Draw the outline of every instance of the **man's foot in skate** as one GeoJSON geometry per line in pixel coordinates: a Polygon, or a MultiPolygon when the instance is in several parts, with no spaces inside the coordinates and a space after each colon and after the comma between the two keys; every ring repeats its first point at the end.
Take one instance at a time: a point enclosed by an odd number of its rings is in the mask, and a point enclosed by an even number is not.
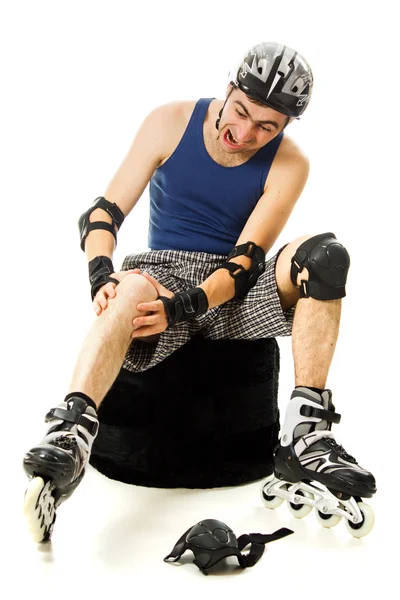
{"type": "Polygon", "coordinates": [[[330,390],[324,390],[319,394],[305,387],[298,387],[294,391],[287,409],[286,418],[282,429],[280,443],[275,458],[275,471],[284,478],[288,477],[290,481],[296,482],[302,480],[316,480],[323,484],[335,494],[351,496],[370,497],[375,493],[376,489],[375,479],[371,473],[360,467],[355,458],[348,454],[341,445],[336,442],[331,431],[332,423],[340,423],[340,416],[335,411],[332,401],[332,394],[330,390]]]}
{"type": "Polygon", "coordinates": [[[327,528],[334,527],[344,516],[348,531],[353,536],[359,538],[368,534],[374,526],[374,517],[372,508],[361,500],[373,496],[376,491],[376,484],[374,476],[359,465],[355,458],[348,454],[343,447],[336,442],[331,431],[332,423],[339,423],[340,419],[332,403],[332,394],[330,390],[317,390],[301,386],[294,390],[286,412],[286,416],[281,432],[280,440],[274,451],[274,474],[268,478],[261,488],[261,497],[265,506],[272,509],[277,507],[286,499],[290,512],[297,518],[303,518],[315,507],[319,523],[327,528]]]}
{"type": "Polygon", "coordinates": [[[98,431],[98,422],[95,409],[89,405],[92,401],[83,394],[68,394],[65,401],[46,415],[46,422],[51,422],[51,426],[42,442],[27,453],[24,458],[23,467],[30,480],[24,499],[24,513],[34,542],[44,542],[50,539],[56,517],[56,508],[70,496],[82,480],[90,455],[91,448],[98,431]]]}

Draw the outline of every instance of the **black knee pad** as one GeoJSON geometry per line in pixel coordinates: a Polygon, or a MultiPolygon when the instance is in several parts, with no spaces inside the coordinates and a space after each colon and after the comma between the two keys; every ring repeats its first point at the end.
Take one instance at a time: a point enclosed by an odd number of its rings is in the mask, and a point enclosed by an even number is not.
{"type": "Polygon", "coordinates": [[[350,257],[343,245],[339,243],[333,233],[327,232],[310,238],[300,245],[291,261],[291,280],[297,288],[297,276],[306,267],[309,273],[309,280],[301,280],[300,297],[304,298],[311,297],[321,300],[337,299],[346,296],[345,285],[350,264],[350,257]]]}

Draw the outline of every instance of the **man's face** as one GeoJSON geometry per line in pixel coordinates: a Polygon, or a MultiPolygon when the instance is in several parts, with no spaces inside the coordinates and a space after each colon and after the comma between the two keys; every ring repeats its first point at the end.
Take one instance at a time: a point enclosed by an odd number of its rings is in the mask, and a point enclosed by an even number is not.
{"type": "Polygon", "coordinates": [[[232,92],[229,96],[224,109],[219,126],[219,142],[222,149],[227,152],[232,153],[245,152],[257,150],[265,145],[280,133],[286,124],[288,118],[283,114],[266,106],[261,106],[252,102],[241,90],[236,88],[232,92]]]}

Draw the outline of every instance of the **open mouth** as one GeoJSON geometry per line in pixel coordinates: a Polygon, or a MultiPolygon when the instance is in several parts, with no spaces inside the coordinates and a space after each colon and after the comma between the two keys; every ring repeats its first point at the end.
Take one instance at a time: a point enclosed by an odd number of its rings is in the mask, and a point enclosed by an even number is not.
{"type": "Polygon", "coordinates": [[[224,135],[224,140],[226,144],[230,147],[240,147],[244,145],[242,144],[240,144],[234,137],[230,129],[227,129],[224,135]]]}

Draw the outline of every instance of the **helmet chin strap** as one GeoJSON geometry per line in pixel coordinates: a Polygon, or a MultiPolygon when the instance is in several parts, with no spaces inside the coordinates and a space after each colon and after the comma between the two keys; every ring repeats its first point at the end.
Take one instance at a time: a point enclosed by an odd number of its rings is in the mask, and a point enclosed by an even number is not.
{"type": "MultiPolygon", "coordinates": [[[[219,124],[222,116],[223,110],[225,106],[227,100],[225,100],[225,102],[223,106],[219,112],[218,117],[215,124],[217,131],[219,132],[219,124]]],[[[219,138],[219,133],[218,134],[217,139],[219,138]]]]}
{"type": "MultiPolygon", "coordinates": [[[[223,105],[223,106],[219,112],[218,117],[215,124],[217,131],[219,131],[219,126],[223,111],[227,102],[229,98],[229,97],[235,88],[236,87],[232,87],[223,105]]],[[[219,138],[219,134],[218,133],[217,139],[219,138]]]]}

